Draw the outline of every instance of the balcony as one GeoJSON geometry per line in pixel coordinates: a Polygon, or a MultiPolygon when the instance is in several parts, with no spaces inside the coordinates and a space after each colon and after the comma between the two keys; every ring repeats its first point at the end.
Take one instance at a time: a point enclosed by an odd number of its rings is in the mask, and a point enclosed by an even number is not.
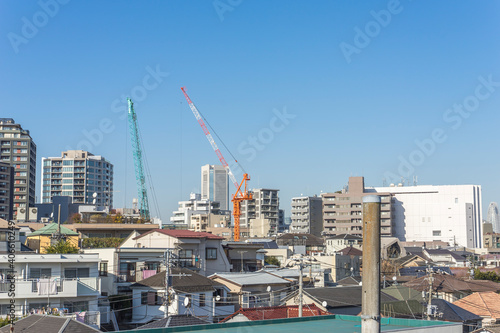
{"type": "MultiPolygon", "coordinates": [[[[54,278],[49,282],[43,278],[41,282],[37,279],[23,279],[16,280],[15,286],[16,298],[47,298],[48,296],[59,297],[99,296],[101,288],[100,283],[100,278],[95,277],[93,278],[86,278],[64,279],[54,278]],[[42,286],[45,280],[51,286],[42,286]]],[[[2,282],[0,285],[0,300],[9,298],[8,293],[10,285],[10,282],[2,282]]]]}

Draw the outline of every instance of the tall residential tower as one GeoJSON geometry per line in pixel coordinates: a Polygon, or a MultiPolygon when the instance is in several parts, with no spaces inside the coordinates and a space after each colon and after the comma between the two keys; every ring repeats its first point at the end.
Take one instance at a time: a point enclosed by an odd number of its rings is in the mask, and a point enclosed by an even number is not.
{"type": "Polygon", "coordinates": [[[35,203],[36,169],[36,145],[33,141],[28,130],[23,129],[20,124],[16,124],[14,120],[10,118],[0,118],[0,162],[9,163],[14,169],[13,188],[14,192],[13,199],[13,214],[15,219],[17,216],[17,210],[20,208],[34,207],[35,203]]]}
{"type": "Polygon", "coordinates": [[[102,156],[95,156],[88,152],[80,150],[69,150],[62,153],[61,157],[56,157],[42,158],[43,169],[42,184],[42,203],[51,203],[54,196],[68,196],[72,198],[73,203],[93,205],[94,195],[96,192],[96,205],[101,206],[112,207],[113,203],[113,165],[102,156]]]}

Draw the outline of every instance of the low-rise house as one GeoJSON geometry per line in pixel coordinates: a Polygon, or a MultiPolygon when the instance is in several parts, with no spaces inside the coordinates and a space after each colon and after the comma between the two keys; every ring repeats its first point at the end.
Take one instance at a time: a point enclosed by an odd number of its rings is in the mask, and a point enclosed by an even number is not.
{"type": "MultiPolygon", "coordinates": [[[[452,276],[436,274],[433,278],[432,285],[432,289],[436,296],[452,303],[475,292],[479,292],[490,291],[498,293],[500,290],[500,284],[492,281],[480,280],[467,280],[469,281],[460,280],[452,276]]],[[[429,291],[429,286],[428,278],[426,275],[403,284],[406,286],[421,291],[429,291]]]]}
{"type": "Polygon", "coordinates": [[[295,234],[291,233],[287,233],[277,237],[276,242],[279,246],[288,246],[292,248],[294,253],[312,255],[310,254],[321,252],[325,252],[325,247],[323,238],[310,234],[303,234],[297,233],[295,234]]]}
{"type": "Polygon", "coordinates": [[[81,236],[81,238],[95,238],[93,237],[106,238],[112,237],[121,238],[125,238],[129,236],[131,232],[135,231],[141,234],[153,230],[160,228],[158,224],[144,223],[76,223],[74,224],[64,224],[67,228],[79,233],[81,236]]]}
{"type": "MultiPolygon", "coordinates": [[[[221,321],[226,323],[251,321],[260,320],[294,318],[298,318],[299,310],[297,305],[283,306],[276,306],[252,308],[242,308],[221,321]]],[[[305,317],[326,315],[330,315],[330,313],[317,307],[315,304],[303,304],[302,316],[305,317]]]]}
{"type": "Polygon", "coordinates": [[[237,304],[241,307],[246,308],[277,305],[293,287],[294,283],[292,281],[264,271],[256,272],[234,273],[217,273],[209,276],[209,278],[228,287],[230,291],[229,298],[230,302],[237,304]]]}
{"type": "Polygon", "coordinates": [[[326,253],[331,254],[339,251],[347,247],[352,247],[356,248],[360,250],[362,249],[362,237],[350,234],[341,234],[333,236],[327,236],[325,240],[326,249],[326,253]]]}
{"type": "Polygon", "coordinates": [[[209,275],[216,272],[225,272],[230,270],[230,265],[222,246],[222,242],[225,238],[204,232],[196,232],[188,230],[178,230],[156,229],[145,233],[136,237],[130,237],[124,241],[120,247],[139,248],[169,248],[174,249],[180,266],[193,270],[205,276],[209,275]]]}
{"type": "MultiPolygon", "coordinates": [[[[100,326],[100,317],[98,303],[100,295],[100,279],[98,271],[98,267],[100,260],[97,254],[37,254],[20,252],[15,258],[15,302],[16,316],[23,316],[33,312],[39,312],[43,309],[51,308],[64,309],[67,313],[85,312],[85,323],[100,326]]],[[[7,255],[0,255],[0,314],[6,315],[11,299],[9,295],[10,281],[8,274],[9,266],[7,255]]]]}
{"type": "MultiPolygon", "coordinates": [[[[232,242],[224,242],[223,245],[224,251],[229,262],[231,272],[252,272],[257,271],[264,267],[265,263],[265,256],[267,252],[262,243],[250,243],[236,242],[230,241],[232,242]]],[[[219,270],[214,272],[224,272],[223,270],[219,270]]]]}
{"type": "Polygon", "coordinates": [[[496,292],[491,291],[487,292],[476,292],[468,296],[454,302],[453,304],[473,313],[483,318],[483,325],[486,326],[486,325],[499,324],[500,322],[500,295],[496,292]]]}
{"type": "MultiPolygon", "coordinates": [[[[314,303],[319,308],[333,314],[338,314],[357,315],[361,312],[362,298],[362,286],[346,286],[344,287],[305,288],[303,290],[303,304],[309,304],[314,303]],[[326,306],[323,306],[323,302],[326,302],[326,306]]],[[[282,304],[289,305],[298,305],[298,290],[290,293],[282,300],[282,304]]],[[[396,299],[382,292],[381,293],[380,301],[383,302],[395,301],[396,299]]]]}
{"type": "MultiPolygon", "coordinates": [[[[171,286],[169,289],[169,302],[168,311],[169,315],[180,315],[191,314],[206,321],[211,322],[224,318],[229,313],[234,312],[234,304],[227,304],[227,294],[229,289],[222,284],[187,269],[183,268],[173,268],[171,271],[171,286]]],[[[134,284],[130,287],[132,290],[132,323],[145,323],[155,320],[160,319],[164,317],[164,308],[161,308],[164,302],[165,292],[165,272],[162,272],[134,284]]]]}
{"type": "Polygon", "coordinates": [[[55,238],[54,235],[61,234],[63,239],[68,243],[77,248],[79,248],[79,240],[80,238],[78,233],[63,226],[56,223],[51,223],[33,232],[27,236],[26,244],[30,249],[38,251],[40,253],[46,253],[46,248],[51,245],[53,245],[57,242],[58,238],[55,238]]]}

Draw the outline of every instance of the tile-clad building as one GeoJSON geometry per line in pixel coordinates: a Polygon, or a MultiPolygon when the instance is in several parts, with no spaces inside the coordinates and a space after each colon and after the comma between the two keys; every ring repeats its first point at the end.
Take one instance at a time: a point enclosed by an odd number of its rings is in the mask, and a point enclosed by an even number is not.
{"type": "MultiPolygon", "coordinates": [[[[329,235],[348,234],[356,235],[362,237],[362,198],[367,195],[373,195],[373,192],[365,192],[364,177],[349,177],[348,189],[339,193],[326,193],[322,194],[323,200],[324,233],[329,235]]],[[[391,195],[384,192],[376,194],[381,197],[381,236],[393,236],[392,210],[391,195]]]]}
{"type": "Polygon", "coordinates": [[[34,207],[35,201],[36,171],[36,145],[33,141],[28,130],[23,129],[20,124],[16,124],[13,118],[0,118],[0,162],[4,162],[10,164],[14,169],[13,188],[14,192],[13,197],[13,218],[17,218],[17,210],[20,208],[34,207]]]}
{"type": "Polygon", "coordinates": [[[13,220],[13,202],[14,168],[8,163],[0,162],[0,219],[9,220],[13,220]]]}
{"type": "Polygon", "coordinates": [[[320,237],[323,230],[322,202],[322,198],[315,196],[311,197],[305,196],[303,197],[296,197],[292,198],[291,209],[291,218],[292,222],[290,226],[290,232],[295,233],[309,233],[320,237]]]}
{"type": "Polygon", "coordinates": [[[42,203],[51,203],[54,196],[68,196],[72,198],[73,203],[93,205],[94,193],[97,194],[95,205],[100,206],[112,207],[113,203],[113,165],[102,156],[96,156],[86,151],[78,150],[70,150],[62,152],[61,157],[56,157],[42,158],[43,169],[42,172],[42,184],[41,189],[42,203]]]}

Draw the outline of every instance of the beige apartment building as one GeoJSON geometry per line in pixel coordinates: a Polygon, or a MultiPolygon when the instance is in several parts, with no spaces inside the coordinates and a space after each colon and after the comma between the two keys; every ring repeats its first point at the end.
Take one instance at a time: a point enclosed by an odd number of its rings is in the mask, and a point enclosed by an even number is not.
{"type": "MultiPolygon", "coordinates": [[[[322,193],[323,204],[324,234],[330,235],[349,234],[362,237],[362,198],[366,195],[372,195],[375,193],[365,191],[364,181],[364,177],[349,177],[348,188],[338,193],[322,193]]],[[[390,193],[377,193],[381,199],[381,236],[393,236],[392,213],[392,206],[390,193]]]]}

